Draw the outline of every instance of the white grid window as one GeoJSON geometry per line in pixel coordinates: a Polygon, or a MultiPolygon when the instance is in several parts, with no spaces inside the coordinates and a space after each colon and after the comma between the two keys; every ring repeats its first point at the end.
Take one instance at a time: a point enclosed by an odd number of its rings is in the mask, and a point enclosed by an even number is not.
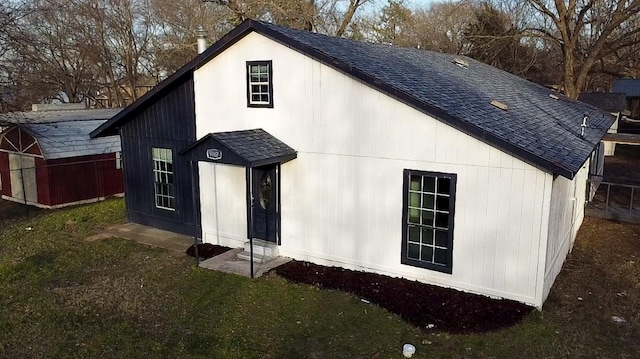
{"type": "Polygon", "coordinates": [[[416,265],[447,272],[451,270],[452,246],[452,230],[454,205],[455,175],[413,171],[408,171],[405,178],[407,191],[405,198],[406,221],[405,223],[403,263],[416,265]]]}
{"type": "Polygon", "coordinates": [[[155,186],[155,199],[156,207],[158,208],[175,211],[175,197],[174,174],[172,151],[171,149],[157,148],[152,148],[154,180],[155,186]]]}
{"type": "Polygon", "coordinates": [[[260,61],[256,62],[247,62],[248,92],[248,105],[252,107],[271,107],[273,103],[272,100],[272,84],[271,61],[260,61]]]}

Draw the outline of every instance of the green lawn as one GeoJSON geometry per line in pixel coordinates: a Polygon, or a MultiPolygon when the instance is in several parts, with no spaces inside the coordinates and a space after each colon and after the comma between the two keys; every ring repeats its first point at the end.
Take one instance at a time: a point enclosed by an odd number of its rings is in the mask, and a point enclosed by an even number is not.
{"type": "Polygon", "coordinates": [[[543,313],[535,312],[519,325],[499,332],[479,335],[449,335],[445,333],[426,333],[400,320],[397,316],[348,294],[290,283],[274,275],[255,280],[196,268],[194,258],[117,239],[86,242],[85,238],[108,224],[124,221],[124,201],[110,200],[101,203],[48,212],[35,218],[13,221],[0,232],[0,358],[59,357],[87,358],[186,357],[219,358],[401,358],[402,343],[413,343],[417,348],[416,358],[539,358],[546,357],[637,358],[640,351],[640,227],[590,219],[584,225],[574,250],[552,292],[543,313]],[[614,315],[624,318],[627,323],[617,324],[610,319],[614,315]]]}

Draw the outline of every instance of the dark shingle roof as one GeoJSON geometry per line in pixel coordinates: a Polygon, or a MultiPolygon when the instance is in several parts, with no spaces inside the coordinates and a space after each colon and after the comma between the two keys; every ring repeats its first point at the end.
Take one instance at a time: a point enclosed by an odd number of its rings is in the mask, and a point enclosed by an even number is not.
{"type": "Polygon", "coordinates": [[[251,20],[247,20],[180,70],[106,124],[92,133],[94,137],[112,131],[127,120],[128,115],[169,88],[171,84],[186,76],[193,76],[193,71],[251,32],[257,32],[358,79],[371,86],[476,138],[549,172],[572,178],[589,156],[613,122],[610,115],[586,104],[555,94],[551,97],[548,89],[467,57],[342,39],[251,20]],[[584,138],[581,137],[581,123],[586,114],[589,118],[584,138]],[[507,111],[492,105],[492,100],[507,104],[507,111]]]}
{"type": "Polygon", "coordinates": [[[614,81],[613,92],[621,93],[625,93],[627,97],[640,97],[640,79],[618,79],[614,81]]]}
{"type": "Polygon", "coordinates": [[[610,112],[621,112],[625,110],[627,105],[626,101],[626,97],[624,93],[609,93],[593,92],[591,93],[584,93],[580,94],[578,100],[605,111],[610,112]]]}
{"type": "Polygon", "coordinates": [[[360,42],[302,31],[264,23],[259,23],[270,31],[265,34],[320,59],[359,78],[372,85],[412,105],[477,138],[553,173],[558,173],[566,177],[572,177],[581,167],[613,122],[611,116],[592,107],[560,95],[555,95],[558,99],[552,98],[548,89],[470,58],[415,49],[360,42]],[[580,137],[582,120],[585,115],[590,116],[584,139],[580,137]],[[490,105],[494,99],[509,106],[506,111],[490,105]]]}
{"type": "Polygon", "coordinates": [[[190,146],[181,151],[179,155],[188,155],[193,159],[206,161],[206,150],[214,148],[220,151],[221,158],[215,160],[216,162],[254,167],[276,163],[282,163],[290,160],[296,158],[297,154],[295,150],[262,129],[247,130],[212,133],[205,136],[190,146]]]}

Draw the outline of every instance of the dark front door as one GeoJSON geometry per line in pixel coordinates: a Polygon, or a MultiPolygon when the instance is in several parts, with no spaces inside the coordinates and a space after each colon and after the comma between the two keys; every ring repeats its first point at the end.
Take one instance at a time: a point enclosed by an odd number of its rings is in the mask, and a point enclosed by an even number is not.
{"type": "Polygon", "coordinates": [[[277,242],[277,236],[279,224],[279,198],[276,165],[253,168],[253,192],[254,202],[253,225],[253,237],[273,242],[277,242]]]}

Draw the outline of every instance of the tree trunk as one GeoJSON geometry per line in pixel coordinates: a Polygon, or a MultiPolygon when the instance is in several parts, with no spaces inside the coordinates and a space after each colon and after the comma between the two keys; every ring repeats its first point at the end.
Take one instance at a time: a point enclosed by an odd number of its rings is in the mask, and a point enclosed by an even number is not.
{"type": "Polygon", "coordinates": [[[345,33],[348,26],[350,24],[357,9],[361,4],[361,0],[350,0],[349,8],[348,9],[344,16],[343,20],[339,28],[336,33],[337,38],[338,37],[342,37],[344,33],[345,33]]]}

